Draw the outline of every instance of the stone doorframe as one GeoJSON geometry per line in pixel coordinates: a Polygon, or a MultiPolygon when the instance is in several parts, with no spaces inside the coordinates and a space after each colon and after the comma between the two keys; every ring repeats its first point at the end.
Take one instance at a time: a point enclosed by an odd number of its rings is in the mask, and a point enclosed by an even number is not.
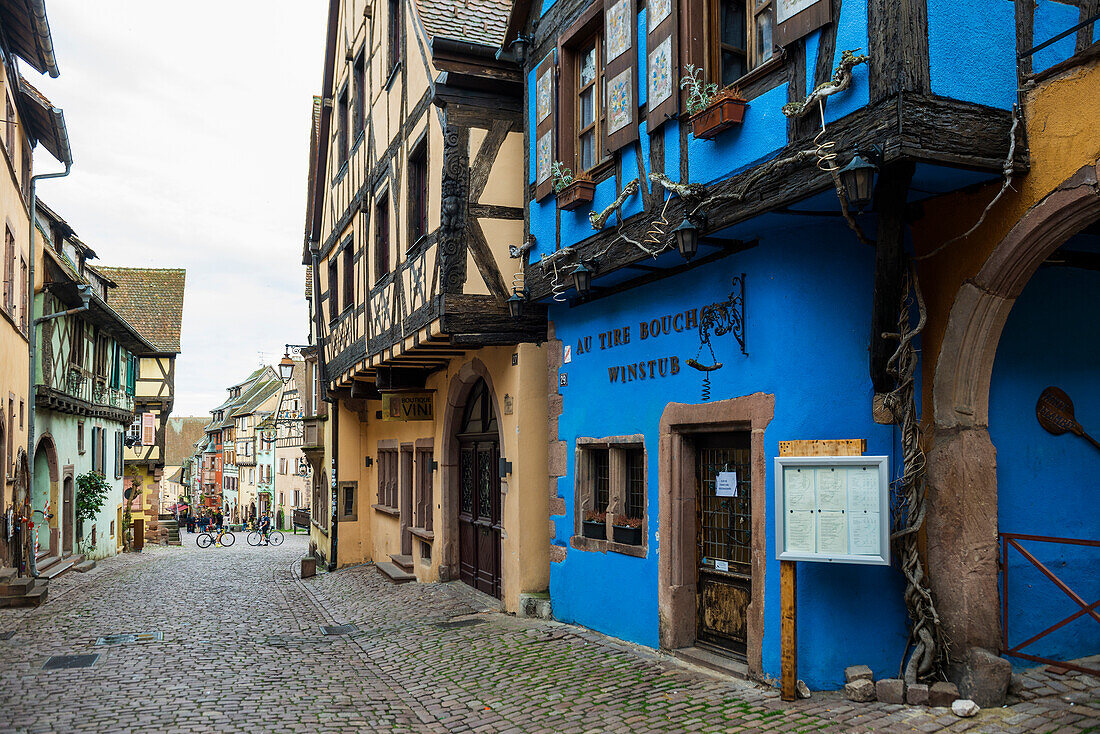
{"type": "MultiPolygon", "coordinates": [[[[50,549],[52,553],[58,551],[60,539],[59,520],[62,514],[59,504],[60,478],[56,447],[51,433],[47,431],[39,437],[31,461],[38,455],[38,451],[44,451],[49,479],[49,487],[48,494],[52,518],[48,520],[50,549]]],[[[34,506],[34,486],[29,489],[31,496],[32,510],[44,510],[44,507],[34,506]]],[[[33,517],[35,524],[39,523],[41,515],[37,515],[33,517]]]]}
{"type": "MultiPolygon", "coordinates": [[[[468,396],[479,379],[484,380],[488,389],[498,427],[498,442],[501,458],[505,456],[505,445],[501,434],[503,421],[497,394],[489,370],[480,359],[475,358],[461,366],[449,382],[443,419],[441,455],[439,460],[441,481],[440,504],[442,524],[439,575],[441,581],[459,580],[460,576],[460,558],[458,520],[460,469],[460,449],[456,433],[462,421],[468,396]]],[[[502,600],[504,596],[504,569],[500,568],[502,600]]],[[[501,522],[503,527],[505,515],[503,494],[501,500],[501,522]]],[[[507,533],[502,533],[502,544],[507,533]]],[[[505,487],[501,479],[501,491],[505,487]]]]}
{"type": "Polygon", "coordinates": [[[976,276],[960,286],[950,311],[933,378],[934,423],[928,461],[927,562],[930,570],[929,581],[955,664],[950,673],[964,696],[975,690],[997,687],[1002,700],[1010,669],[1008,662],[995,657],[1001,647],[998,575],[998,518],[996,453],[988,431],[989,388],[993,366],[1002,330],[1017,297],[1044,260],[1076,233],[1100,219],[1100,189],[1097,184],[1100,165],[1086,165],[1031,208],[989,255],[976,276]]]}
{"type": "Polygon", "coordinates": [[[676,649],[693,645],[696,639],[696,587],[697,579],[695,454],[691,439],[694,435],[724,431],[750,431],[752,498],[752,597],[747,614],[747,663],[750,674],[759,677],[762,673],[762,640],[764,628],[764,580],[766,553],[766,516],[767,498],[764,432],[774,415],[774,394],[757,393],[750,395],[711,403],[693,404],[669,403],[662,414],[659,430],[659,557],[658,580],[659,636],[661,648],[676,649]]]}

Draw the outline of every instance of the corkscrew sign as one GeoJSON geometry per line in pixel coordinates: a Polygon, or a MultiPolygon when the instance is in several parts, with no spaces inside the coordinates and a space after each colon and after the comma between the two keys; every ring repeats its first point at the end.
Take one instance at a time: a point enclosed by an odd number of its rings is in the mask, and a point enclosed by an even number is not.
{"type": "Polygon", "coordinates": [[[1051,386],[1042,391],[1036,406],[1036,413],[1038,421],[1043,428],[1053,435],[1060,435],[1069,432],[1084,438],[1100,450],[1100,443],[1083,430],[1079,422],[1075,419],[1074,406],[1072,401],[1068,394],[1059,388],[1051,386]]]}

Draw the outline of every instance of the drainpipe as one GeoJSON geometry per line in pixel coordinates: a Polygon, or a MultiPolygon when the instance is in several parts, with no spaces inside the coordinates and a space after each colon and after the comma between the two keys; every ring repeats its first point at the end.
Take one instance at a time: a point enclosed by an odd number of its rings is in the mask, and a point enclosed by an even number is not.
{"type": "Polygon", "coordinates": [[[333,413],[332,417],[333,423],[332,430],[333,440],[332,463],[332,472],[330,494],[330,559],[327,567],[329,571],[335,571],[337,566],[338,532],[338,516],[337,509],[339,501],[339,487],[338,483],[339,461],[339,400],[333,396],[332,401],[333,413]]]}
{"type": "MultiPolygon", "coordinates": [[[[33,498],[35,456],[34,452],[35,426],[36,340],[37,336],[36,326],[41,321],[87,309],[89,301],[85,300],[82,307],[39,319],[34,318],[35,293],[34,295],[35,276],[36,206],[36,185],[39,180],[66,177],[71,172],[72,161],[65,162],[65,171],[32,176],[30,183],[30,233],[28,274],[29,314],[30,333],[29,337],[28,410],[27,452],[29,456],[27,493],[33,498]]],[[[38,577],[35,553],[31,550],[28,567],[34,577],[38,577]]]]}

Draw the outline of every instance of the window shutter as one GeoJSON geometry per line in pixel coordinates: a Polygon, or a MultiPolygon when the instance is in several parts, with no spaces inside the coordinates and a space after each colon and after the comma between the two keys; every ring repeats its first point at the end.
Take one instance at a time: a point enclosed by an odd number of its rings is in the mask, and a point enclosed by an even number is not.
{"type": "Polygon", "coordinates": [[[680,76],[679,65],[678,0],[650,0],[647,6],[647,130],[651,134],[677,113],[679,98],[678,89],[680,76]]]}
{"type": "Polygon", "coordinates": [[[638,133],[637,24],[636,0],[604,0],[604,23],[605,65],[604,78],[606,89],[604,97],[606,101],[605,120],[605,151],[610,153],[638,139],[638,133]]]}
{"type": "Polygon", "coordinates": [[[106,476],[106,461],[107,455],[105,435],[105,429],[100,429],[100,438],[99,442],[100,454],[99,462],[100,470],[106,476]]]}
{"type": "Polygon", "coordinates": [[[535,69],[535,134],[534,139],[535,155],[535,199],[542,199],[553,191],[551,168],[558,159],[558,130],[557,126],[558,84],[556,58],[557,54],[556,50],[552,50],[535,69]]]}
{"type": "MultiPolygon", "coordinates": [[[[720,82],[720,80],[709,80],[705,57],[706,41],[705,28],[706,0],[679,0],[679,48],[680,68],[684,69],[689,63],[704,70],[703,75],[707,80],[720,82]]],[[[681,89],[680,93],[682,109],[686,109],[687,89],[681,89]]],[[[674,83],[678,88],[682,73],[680,73],[674,83]]]]}
{"type": "Polygon", "coordinates": [[[155,442],[155,415],[151,412],[144,412],[141,417],[141,444],[144,446],[152,446],[155,442]]]}

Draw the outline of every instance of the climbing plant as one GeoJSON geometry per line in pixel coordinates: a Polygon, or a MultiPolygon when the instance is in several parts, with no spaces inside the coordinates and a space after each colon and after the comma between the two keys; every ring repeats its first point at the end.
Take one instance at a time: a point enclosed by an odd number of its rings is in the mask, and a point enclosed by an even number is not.
{"type": "Polygon", "coordinates": [[[77,522],[94,519],[101,509],[106,499],[110,486],[103,474],[96,471],[90,471],[76,477],[76,516],[77,522]]]}

